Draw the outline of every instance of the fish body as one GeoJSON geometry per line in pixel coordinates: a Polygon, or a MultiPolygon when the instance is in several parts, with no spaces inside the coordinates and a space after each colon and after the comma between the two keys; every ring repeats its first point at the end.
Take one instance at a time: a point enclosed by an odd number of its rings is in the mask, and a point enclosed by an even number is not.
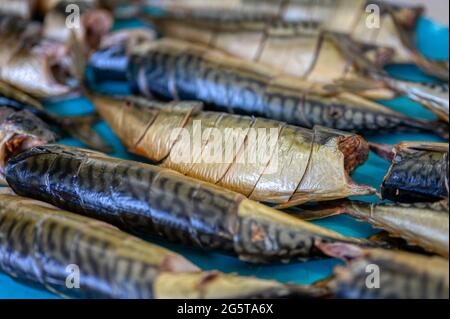
{"type": "Polygon", "coordinates": [[[163,167],[175,170],[185,175],[217,185],[240,193],[253,200],[267,202],[286,207],[308,202],[322,201],[351,196],[374,194],[374,189],[368,186],[355,184],[351,181],[350,173],[368,158],[368,144],[359,136],[321,127],[310,130],[267,119],[216,112],[203,111],[201,103],[183,102],[162,103],[144,100],[116,99],[93,95],[92,100],[97,110],[123,142],[130,152],[144,156],[163,167]]]}
{"type": "Polygon", "coordinates": [[[324,1],[324,3],[312,2],[279,1],[257,5],[243,1],[230,5],[218,6],[205,3],[202,7],[192,3],[182,4],[162,1],[153,5],[163,10],[143,17],[150,20],[164,36],[202,44],[212,49],[218,49],[243,59],[268,65],[281,72],[312,82],[336,86],[337,82],[348,82],[346,86],[339,85],[341,90],[351,92],[372,100],[388,100],[399,95],[405,95],[433,110],[448,109],[448,92],[444,97],[437,87],[414,83],[403,83],[384,72],[383,67],[393,63],[415,63],[426,72],[434,75],[448,82],[448,65],[444,62],[429,61],[417,51],[414,37],[417,21],[423,10],[419,7],[401,6],[378,2],[359,1],[351,4],[347,1],[324,1]],[[375,23],[374,13],[368,13],[367,8],[380,11],[378,26],[369,27],[375,23]]]}
{"type": "Polygon", "coordinates": [[[344,244],[332,244],[321,247],[331,256],[341,258],[347,261],[347,265],[335,267],[334,276],[327,284],[337,297],[344,298],[389,299],[449,299],[449,260],[435,256],[427,256],[405,252],[382,249],[366,249],[344,244]]]}
{"type": "Polygon", "coordinates": [[[327,289],[283,284],[275,281],[222,273],[214,271],[207,272],[203,271],[180,255],[166,249],[131,236],[106,223],[61,210],[46,203],[15,195],[2,189],[0,195],[0,270],[22,282],[36,284],[52,292],[65,297],[88,298],[129,298],[133,299],[166,298],[176,299],[207,298],[258,298],[295,297],[321,297],[328,293],[327,289]],[[70,276],[79,273],[79,281],[70,276]]]}
{"type": "Polygon", "coordinates": [[[258,63],[246,61],[206,47],[171,39],[164,39],[137,46],[130,54],[128,65],[128,79],[134,92],[142,95],[160,97],[168,99],[196,100],[203,101],[211,109],[249,114],[286,122],[294,125],[311,128],[315,125],[362,133],[402,131],[434,131],[439,134],[448,136],[448,124],[413,119],[351,93],[335,91],[324,86],[280,73],[275,69],[258,63]]]}
{"type": "Polygon", "coordinates": [[[65,296],[99,298],[154,298],[154,284],[160,273],[175,271],[198,271],[199,269],[181,256],[170,251],[143,241],[126,234],[108,224],[64,211],[45,203],[2,192],[0,196],[0,269],[11,276],[17,279],[38,284],[51,291],[65,296]],[[76,266],[79,272],[79,289],[66,286],[69,275],[75,271],[76,266]]]}
{"type": "Polygon", "coordinates": [[[377,204],[373,204],[358,202],[353,202],[344,206],[343,210],[352,216],[368,222],[377,227],[385,230],[389,232],[391,236],[404,238],[410,244],[419,246],[431,252],[436,253],[448,258],[449,252],[449,219],[448,204],[443,202],[435,203],[393,204],[389,203],[377,204]]]}
{"type": "Polygon", "coordinates": [[[392,53],[386,61],[386,55],[369,55],[373,62],[392,63],[415,63],[426,72],[448,81],[448,64],[428,60],[418,52],[415,38],[417,22],[424,10],[419,6],[400,5],[378,1],[293,1],[253,2],[245,1],[233,1],[229,4],[212,4],[208,2],[185,2],[161,1],[152,3],[153,7],[160,9],[154,14],[148,13],[147,17],[157,26],[164,35],[193,41],[224,50],[233,55],[274,65],[297,76],[305,76],[305,71],[317,69],[307,76],[318,79],[332,79],[333,74],[327,73],[327,65],[337,72],[349,72],[348,63],[328,44],[322,46],[318,41],[320,33],[329,31],[343,34],[356,43],[360,43],[370,51],[376,47],[385,52],[384,48],[388,48],[392,53]]]}
{"type": "Polygon", "coordinates": [[[101,153],[56,145],[34,147],[9,160],[5,173],[8,184],[18,194],[45,201],[58,207],[112,223],[125,230],[145,236],[157,235],[171,241],[227,252],[236,255],[249,262],[285,261],[320,257],[321,253],[315,247],[318,242],[351,242],[357,244],[368,244],[363,240],[346,237],[321,227],[314,225],[250,200],[239,194],[208,183],[198,181],[167,169],[156,166],[111,158],[101,153]]]}
{"type": "Polygon", "coordinates": [[[449,183],[448,178],[449,171],[448,152],[448,144],[444,143],[405,142],[399,144],[394,147],[388,146],[372,145],[372,147],[377,153],[391,161],[391,165],[388,172],[384,178],[381,188],[381,193],[382,197],[393,201],[404,202],[437,201],[448,198],[449,183]]]}

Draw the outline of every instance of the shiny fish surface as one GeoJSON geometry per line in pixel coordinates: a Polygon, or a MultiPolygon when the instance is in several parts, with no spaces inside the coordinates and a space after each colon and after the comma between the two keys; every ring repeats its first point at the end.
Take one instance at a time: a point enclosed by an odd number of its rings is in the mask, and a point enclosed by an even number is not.
{"type": "Polygon", "coordinates": [[[384,178],[381,188],[382,197],[394,201],[405,202],[438,201],[442,199],[448,199],[449,191],[449,182],[448,178],[449,172],[448,144],[444,143],[408,142],[404,142],[393,147],[389,146],[372,145],[373,150],[383,157],[391,161],[391,165],[388,172],[384,178]]]}
{"type": "Polygon", "coordinates": [[[346,267],[339,266],[334,269],[335,277],[329,283],[330,288],[338,298],[390,299],[449,299],[449,260],[436,256],[432,257],[398,251],[379,249],[366,249],[344,244],[326,245],[322,247],[330,256],[345,259],[347,263],[346,267]],[[368,278],[368,274],[375,274],[375,270],[379,277],[379,288],[368,287],[367,283],[378,284],[372,278],[368,278]]]}
{"type": "Polygon", "coordinates": [[[170,170],[146,164],[112,158],[100,153],[69,147],[54,145],[36,147],[20,154],[9,161],[6,168],[6,180],[16,193],[48,202],[61,208],[106,221],[128,231],[142,235],[157,235],[171,241],[194,245],[199,247],[232,253],[249,262],[287,261],[323,256],[315,247],[320,242],[348,242],[367,245],[367,241],[343,236],[319,226],[314,225],[250,200],[239,194],[208,183],[198,181],[170,170]]]}
{"type": "Polygon", "coordinates": [[[347,92],[336,92],[325,87],[287,75],[280,75],[277,70],[267,66],[233,57],[219,51],[173,39],[164,39],[137,46],[130,54],[128,76],[134,91],[143,95],[175,99],[204,101],[209,107],[223,111],[230,111],[255,115],[286,122],[290,124],[311,128],[315,125],[362,133],[402,131],[430,131],[448,137],[448,124],[413,119],[391,110],[381,105],[347,92]]]}
{"type": "Polygon", "coordinates": [[[2,191],[0,198],[0,270],[17,279],[40,284],[50,291],[66,296],[99,298],[150,298],[154,296],[155,281],[161,273],[175,271],[198,271],[198,268],[179,255],[126,234],[108,224],[64,211],[45,203],[6,193],[2,191]],[[71,289],[66,287],[67,269],[71,265],[78,265],[80,273],[80,289],[71,289]]]}
{"type": "Polygon", "coordinates": [[[351,180],[349,174],[368,157],[368,144],[359,136],[319,127],[310,130],[266,119],[215,112],[204,112],[200,103],[184,102],[162,103],[143,100],[135,102],[98,96],[94,96],[92,100],[98,111],[131,152],[145,156],[163,167],[169,168],[184,174],[240,193],[254,200],[279,204],[281,208],[296,205],[306,202],[323,201],[352,196],[373,194],[375,190],[368,186],[354,184],[351,180]],[[220,155],[219,160],[209,159],[208,154],[216,150],[220,155]],[[277,134],[272,138],[268,137],[271,131],[277,134]],[[218,140],[217,131],[223,140],[218,140]],[[240,134],[236,138],[236,129],[240,134]],[[230,151],[230,145],[235,148],[230,151]],[[228,152],[233,153],[228,158],[228,152]]]}
{"type": "Polygon", "coordinates": [[[0,269],[14,278],[29,283],[37,283],[52,292],[67,297],[96,298],[179,298],[183,299],[200,298],[265,298],[288,297],[320,297],[328,294],[327,289],[292,285],[285,285],[274,281],[217,272],[204,272],[180,255],[122,232],[109,224],[61,210],[46,203],[10,194],[3,189],[0,194],[0,269]],[[80,276],[79,289],[67,288],[68,267],[78,266],[80,276]]]}

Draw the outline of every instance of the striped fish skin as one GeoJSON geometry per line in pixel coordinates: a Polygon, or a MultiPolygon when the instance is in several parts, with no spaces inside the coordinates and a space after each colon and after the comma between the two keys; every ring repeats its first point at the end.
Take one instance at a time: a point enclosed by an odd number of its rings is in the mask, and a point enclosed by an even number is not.
{"type": "Polygon", "coordinates": [[[335,276],[329,284],[331,290],[340,298],[392,299],[449,299],[449,266],[448,259],[435,256],[427,256],[398,251],[379,249],[362,249],[350,245],[332,244],[322,247],[329,255],[347,260],[347,265],[343,267],[339,266],[334,269],[335,276]],[[379,283],[378,288],[368,286],[379,283]],[[379,275],[379,282],[373,278],[379,275]]]}
{"type": "Polygon", "coordinates": [[[315,2],[299,4],[292,1],[280,1],[269,6],[260,12],[257,7],[250,7],[244,2],[236,4],[237,8],[216,8],[205,3],[204,7],[191,10],[180,5],[161,4],[165,13],[146,17],[165,36],[202,44],[212,48],[219,49],[238,57],[272,66],[282,72],[311,81],[334,85],[344,79],[354,79],[350,85],[341,86],[341,90],[346,90],[372,100],[387,100],[399,95],[406,95],[437,113],[441,119],[448,122],[448,93],[443,96],[439,89],[425,85],[405,82],[389,77],[382,71],[382,67],[391,63],[415,63],[423,69],[445,79],[448,68],[445,64],[428,61],[417,51],[415,43],[409,43],[403,35],[406,30],[415,30],[416,19],[423,13],[420,8],[404,8],[371,2],[381,8],[380,27],[369,29],[364,22],[373,20],[365,10],[367,3],[360,1],[352,5],[339,1],[319,4],[315,2]],[[380,80],[371,84],[369,77],[380,80]],[[304,13],[296,18],[295,13],[304,13]],[[337,41],[328,38],[337,36],[337,41]],[[383,79],[378,78],[379,74],[383,74],[383,79]]]}
{"type": "Polygon", "coordinates": [[[350,176],[351,172],[368,158],[367,142],[359,136],[320,127],[309,130],[266,119],[215,112],[202,112],[202,105],[198,103],[186,102],[160,103],[131,97],[126,99],[116,99],[95,95],[91,98],[97,110],[123,142],[130,152],[144,156],[163,167],[172,169],[181,173],[240,193],[253,200],[274,203],[285,207],[313,201],[323,201],[346,197],[372,194],[376,191],[369,186],[352,183],[350,176]],[[241,150],[230,160],[226,162],[226,147],[222,146],[220,162],[209,162],[203,157],[213,142],[195,140],[195,130],[198,130],[199,122],[202,131],[196,133],[203,140],[206,132],[212,128],[219,130],[223,135],[223,141],[232,144],[231,138],[227,138],[226,129],[239,130],[244,133],[241,142],[236,142],[236,151],[241,150]],[[265,133],[271,130],[277,130],[276,142],[271,149],[258,146],[259,142],[252,140],[250,130],[264,129],[265,133]],[[176,130],[182,128],[189,132],[189,142],[180,137],[181,133],[172,134],[176,130]],[[180,163],[179,153],[192,155],[180,163]],[[256,154],[255,160],[249,159],[249,153],[256,154]],[[200,144],[197,151],[193,148],[196,142],[200,144]],[[328,176],[324,180],[321,176],[328,176]]]}
{"type": "Polygon", "coordinates": [[[448,198],[449,182],[448,177],[449,171],[448,144],[442,143],[414,143],[410,142],[398,144],[393,150],[392,157],[392,163],[383,181],[381,188],[381,193],[383,198],[399,202],[437,201],[448,198]]]}
{"type": "Polygon", "coordinates": [[[0,194],[0,270],[22,282],[37,285],[64,297],[85,298],[147,299],[154,298],[188,299],[221,298],[272,298],[289,297],[302,298],[323,297],[329,295],[329,290],[325,287],[319,287],[283,284],[275,281],[222,273],[215,271],[203,271],[180,255],[166,249],[131,236],[106,223],[61,210],[46,203],[15,195],[9,190],[1,189],[0,194]],[[68,286],[67,282],[75,284],[74,278],[75,272],[79,275],[79,287],[68,286]]]}
{"type": "Polygon", "coordinates": [[[345,237],[321,227],[305,222],[283,213],[252,201],[239,194],[202,182],[187,177],[173,171],[150,165],[111,158],[103,154],[80,149],[53,145],[36,147],[17,156],[8,162],[6,170],[6,180],[16,193],[48,202],[61,208],[106,221],[116,225],[125,230],[142,235],[157,235],[168,240],[232,253],[249,262],[285,261],[323,256],[315,247],[318,242],[352,242],[356,244],[367,244],[362,240],[345,237]]]}
{"type": "Polygon", "coordinates": [[[42,37],[42,27],[39,23],[23,20],[15,17],[3,16],[0,15],[0,80],[12,85],[37,98],[51,98],[68,94],[73,88],[70,82],[73,77],[72,67],[70,65],[72,62],[67,52],[68,46],[64,43],[50,41],[42,37]]]}
{"type": "Polygon", "coordinates": [[[128,76],[133,92],[147,96],[154,96],[168,99],[198,100],[203,102],[212,109],[253,115],[286,122],[294,125],[311,128],[316,125],[367,134],[372,133],[399,131],[434,131],[439,134],[448,129],[447,125],[413,119],[391,110],[381,105],[349,93],[333,92],[322,86],[287,75],[280,75],[276,69],[256,63],[229,56],[219,51],[210,49],[206,47],[172,39],[164,39],[157,41],[143,44],[135,48],[130,54],[128,70],[128,76]]]}
{"type": "Polygon", "coordinates": [[[0,196],[0,269],[9,275],[25,282],[38,284],[52,292],[68,297],[89,298],[153,298],[156,279],[164,272],[179,271],[198,271],[198,268],[182,257],[170,251],[125,234],[109,224],[67,212],[42,202],[2,192],[0,196]],[[73,271],[74,264],[79,268],[79,288],[71,288],[66,285],[67,278],[73,271]]]}

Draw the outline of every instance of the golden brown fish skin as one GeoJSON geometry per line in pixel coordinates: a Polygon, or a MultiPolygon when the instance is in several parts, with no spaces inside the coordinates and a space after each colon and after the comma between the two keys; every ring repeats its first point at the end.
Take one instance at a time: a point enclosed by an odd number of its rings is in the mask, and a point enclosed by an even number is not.
{"type": "Polygon", "coordinates": [[[16,111],[8,107],[0,106],[0,184],[4,184],[4,170],[6,162],[13,156],[22,151],[37,145],[55,142],[57,138],[57,136],[44,122],[27,110],[16,111]]]}
{"type": "Polygon", "coordinates": [[[402,204],[374,204],[359,202],[352,202],[347,204],[342,208],[343,212],[347,213],[354,217],[368,222],[377,227],[389,232],[391,236],[404,238],[410,244],[419,246],[429,251],[448,258],[449,254],[449,223],[448,202],[428,203],[402,204]]]}
{"type": "Polygon", "coordinates": [[[386,145],[371,144],[371,148],[382,157],[391,161],[391,165],[383,181],[381,188],[382,197],[394,201],[403,202],[440,201],[438,200],[448,199],[449,191],[449,182],[448,178],[449,168],[448,155],[449,145],[445,143],[411,142],[404,142],[394,146],[386,145]]]}
{"type": "Polygon", "coordinates": [[[69,93],[72,89],[68,83],[71,77],[70,57],[68,53],[68,47],[65,43],[61,43],[47,40],[42,38],[41,27],[39,23],[24,20],[12,17],[0,16],[0,80],[8,83],[35,97],[42,98],[46,98],[64,95],[69,93]]]}
{"type": "Polygon", "coordinates": [[[170,170],[151,165],[111,158],[103,154],[76,148],[57,145],[45,145],[23,152],[9,161],[6,170],[6,180],[16,193],[48,202],[61,208],[107,221],[125,230],[145,236],[154,235],[173,241],[204,248],[210,250],[217,250],[234,254],[247,261],[257,263],[299,260],[323,256],[316,248],[316,242],[349,242],[357,244],[372,245],[364,240],[346,237],[322,227],[314,225],[250,200],[239,194],[208,183],[195,180],[170,170]]]}
{"type": "Polygon", "coordinates": [[[347,265],[343,267],[339,266],[335,268],[335,275],[327,284],[337,297],[344,298],[396,299],[449,299],[449,260],[437,256],[433,257],[399,251],[382,249],[367,249],[345,244],[325,244],[321,246],[325,253],[333,257],[341,258],[347,261],[347,265]],[[367,283],[372,284],[376,281],[368,276],[379,274],[379,288],[369,288],[367,283]]]}
{"type": "Polygon", "coordinates": [[[161,103],[143,100],[137,101],[114,99],[96,95],[91,98],[99,113],[107,122],[127,147],[130,152],[145,156],[163,167],[173,169],[183,174],[224,187],[242,194],[254,200],[279,204],[284,207],[295,205],[309,201],[322,201],[351,196],[371,194],[375,191],[367,186],[354,184],[348,175],[368,157],[367,143],[359,136],[317,127],[311,130],[291,126],[284,123],[257,118],[202,111],[201,104],[187,102],[161,103]],[[211,128],[219,129],[228,143],[233,143],[232,137],[225,130],[232,128],[243,133],[241,140],[235,139],[237,153],[230,161],[226,161],[226,146],[221,149],[223,161],[209,163],[205,161],[207,148],[212,146],[211,138],[206,135],[211,128]],[[263,149],[252,144],[249,129],[262,129],[266,132],[272,129],[278,132],[276,143],[270,148],[263,149]],[[190,140],[186,141],[184,135],[176,130],[185,129],[184,133],[188,132],[190,140]],[[197,152],[194,147],[196,137],[201,137],[197,152]],[[249,154],[256,154],[256,161],[250,161],[249,154]],[[270,152],[268,157],[264,158],[262,152],[270,152]],[[185,158],[183,154],[190,154],[189,158],[185,158]],[[326,181],[319,176],[327,176],[326,181]]]}
{"type": "MultiPolygon", "coordinates": [[[[362,43],[367,49],[376,47],[383,48],[394,48],[394,58],[396,62],[414,62],[414,56],[405,45],[398,33],[398,29],[403,30],[404,18],[397,14],[401,12],[405,16],[409,15],[416,18],[421,14],[420,8],[403,9],[390,7],[384,3],[377,3],[381,9],[381,19],[380,27],[370,29],[365,25],[365,21],[372,22],[371,18],[365,10],[367,3],[363,0],[351,4],[347,1],[326,1],[322,3],[313,2],[300,4],[293,1],[275,2],[272,8],[261,6],[250,7],[243,3],[235,4],[234,8],[209,8],[207,3],[204,7],[191,10],[174,6],[168,6],[164,9],[164,15],[158,15],[150,18],[166,36],[177,37],[209,45],[226,51],[232,54],[247,58],[257,59],[262,62],[274,63],[281,67],[275,60],[271,62],[268,56],[271,50],[277,50],[278,54],[288,54],[288,58],[292,58],[293,53],[301,54],[307,49],[312,56],[320,52],[314,52],[315,47],[307,42],[309,36],[319,38],[320,33],[326,31],[338,32],[350,37],[353,41],[362,43]],[[232,31],[234,39],[228,37],[232,31]],[[284,51],[287,49],[294,49],[294,52],[284,51]],[[237,40],[241,43],[241,48],[237,44],[237,40]],[[297,4],[301,8],[294,8],[297,4]],[[302,37],[300,42],[298,36],[302,37]]],[[[380,61],[376,57],[370,56],[374,62],[380,61]]],[[[318,61],[308,59],[306,61],[314,63],[318,61]]],[[[341,59],[341,63],[345,64],[345,60],[341,59]]]]}
{"type": "Polygon", "coordinates": [[[42,202],[10,194],[5,194],[3,190],[0,197],[0,270],[17,279],[38,284],[53,292],[66,296],[100,298],[153,298],[156,278],[164,272],[179,271],[198,271],[199,269],[181,256],[165,249],[138,239],[124,233],[108,224],[64,211],[42,202]],[[78,266],[80,273],[80,289],[71,289],[66,286],[66,279],[71,272],[66,269],[72,265],[78,266]]]}

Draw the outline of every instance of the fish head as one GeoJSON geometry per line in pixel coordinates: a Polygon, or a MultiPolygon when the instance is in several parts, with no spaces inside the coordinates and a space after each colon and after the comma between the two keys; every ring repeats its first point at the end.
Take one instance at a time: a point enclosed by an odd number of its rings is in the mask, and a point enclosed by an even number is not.
{"type": "Polygon", "coordinates": [[[26,110],[16,111],[8,107],[0,106],[0,180],[2,179],[6,163],[14,156],[22,152],[35,146],[53,142],[57,140],[57,135],[49,128],[47,124],[30,112],[26,110]]]}
{"type": "Polygon", "coordinates": [[[65,95],[74,90],[78,83],[76,82],[73,66],[73,60],[71,57],[67,46],[58,42],[43,40],[31,48],[25,48],[16,53],[6,64],[0,66],[0,79],[10,84],[35,97],[44,98],[50,98],[65,95]]]}
{"type": "Polygon", "coordinates": [[[102,39],[110,30],[113,24],[113,18],[110,12],[104,9],[96,8],[93,3],[82,1],[61,1],[48,11],[45,16],[43,26],[43,34],[45,38],[56,40],[63,43],[69,43],[71,40],[71,33],[74,32],[78,45],[83,46],[86,51],[91,51],[97,49],[102,39]],[[79,19],[74,18],[74,15],[68,15],[67,12],[76,12],[72,10],[79,10],[79,19]],[[75,26],[70,28],[68,24],[75,26]]]}

